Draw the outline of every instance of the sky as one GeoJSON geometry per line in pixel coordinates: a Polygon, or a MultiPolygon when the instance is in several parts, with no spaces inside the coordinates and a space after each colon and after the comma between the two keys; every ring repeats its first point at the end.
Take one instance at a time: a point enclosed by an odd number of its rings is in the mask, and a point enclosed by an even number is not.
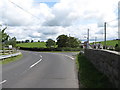
{"type": "Polygon", "coordinates": [[[118,4],[119,0],[0,0],[0,22],[4,27],[5,25],[8,27],[6,31],[11,37],[15,37],[20,41],[28,39],[31,40],[38,41],[36,40],[45,41],[50,38],[54,40],[60,35],[63,34],[72,36],[84,41],[87,39],[87,32],[89,28],[90,30],[90,40],[91,42],[95,40],[95,36],[97,39],[97,41],[103,41],[104,39],[104,22],[107,22],[107,40],[111,40],[119,38],[118,37],[118,19],[117,21],[118,15],[118,4]]]}

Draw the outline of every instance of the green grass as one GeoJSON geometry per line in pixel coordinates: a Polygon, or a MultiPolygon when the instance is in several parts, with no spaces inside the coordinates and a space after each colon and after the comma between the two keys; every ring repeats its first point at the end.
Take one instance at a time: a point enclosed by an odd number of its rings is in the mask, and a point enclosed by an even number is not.
{"type": "MultiPolygon", "coordinates": [[[[108,40],[107,42],[106,40],[106,45],[109,46],[116,46],[114,45],[118,44],[118,40],[108,40]]],[[[104,41],[100,41],[102,45],[104,45],[104,41]]]]}
{"type": "Polygon", "coordinates": [[[86,59],[87,58],[83,55],[78,55],[77,58],[77,62],[76,60],[78,71],[78,75],[79,81],[82,85],[84,88],[111,88],[112,86],[112,85],[109,81],[107,77],[96,69],[90,61],[86,59]]]}
{"type": "Polygon", "coordinates": [[[11,62],[13,62],[20,59],[22,56],[23,55],[19,55],[17,56],[5,59],[1,61],[0,60],[0,64],[7,64],[11,62]]]}
{"type": "MultiPolygon", "coordinates": [[[[107,46],[116,46],[114,45],[118,44],[118,40],[108,40],[110,41],[106,41],[107,46]]],[[[103,40],[101,43],[104,45],[104,44],[103,40]]]]}
{"type": "Polygon", "coordinates": [[[34,42],[32,43],[22,43],[15,45],[19,47],[34,48],[46,48],[46,43],[44,42],[34,42]]]}

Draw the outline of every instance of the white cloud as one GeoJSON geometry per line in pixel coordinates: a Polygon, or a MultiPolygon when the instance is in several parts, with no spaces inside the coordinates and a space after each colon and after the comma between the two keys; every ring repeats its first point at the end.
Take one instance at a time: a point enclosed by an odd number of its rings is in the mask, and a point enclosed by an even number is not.
{"type": "MultiPolygon", "coordinates": [[[[34,0],[9,0],[11,1],[23,8],[24,10],[21,9],[16,6],[7,0],[4,0],[0,1],[0,13],[2,13],[2,15],[0,15],[0,23],[8,24],[11,27],[6,31],[12,36],[18,37],[17,38],[18,40],[29,39],[38,39],[45,40],[49,38],[51,38],[55,39],[58,35],[63,34],[71,35],[72,36],[76,36],[74,37],[85,39],[84,37],[87,35],[87,29],[90,28],[90,38],[93,39],[94,37],[98,37],[99,40],[103,40],[103,35],[101,30],[104,30],[103,26],[105,21],[109,21],[113,20],[117,18],[117,13],[118,1],[120,0],[60,0],[60,2],[55,4],[53,7],[49,7],[47,4],[43,3],[41,3],[37,6],[34,5],[34,0]]],[[[108,22],[108,32],[109,34],[107,38],[110,39],[117,38],[117,21],[112,21],[114,22],[108,22]]]]}

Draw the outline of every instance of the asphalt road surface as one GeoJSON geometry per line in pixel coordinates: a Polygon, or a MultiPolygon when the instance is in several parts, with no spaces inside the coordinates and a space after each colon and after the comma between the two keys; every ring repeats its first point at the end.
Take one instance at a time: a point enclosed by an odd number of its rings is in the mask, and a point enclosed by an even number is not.
{"type": "Polygon", "coordinates": [[[2,83],[2,88],[78,88],[78,82],[76,69],[75,62],[75,58],[73,55],[77,54],[75,53],[59,53],[41,52],[23,51],[21,51],[23,55],[23,56],[21,59],[14,62],[12,62],[8,64],[4,64],[2,67],[2,82],[0,82],[1,85],[2,83]]]}

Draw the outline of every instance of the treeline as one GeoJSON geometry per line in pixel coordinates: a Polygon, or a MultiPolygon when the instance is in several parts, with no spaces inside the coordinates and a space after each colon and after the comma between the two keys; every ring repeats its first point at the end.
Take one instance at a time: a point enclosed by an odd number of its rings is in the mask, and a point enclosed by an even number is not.
{"type": "MultiPolygon", "coordinates": [[[[33,40],[27,40],[23,41],[19,41],[15,42],[18,44],[19,43],[31,43],[36,42],[33,40]]],[[[36,41],[38,42],[40,42],[40,40],[36,41]]],[[[43,41],[42,40],[42,42],[43,42],[43,41]]]]}
{"type": "Polygon", "coordinates": [[[64,35],[61,35],[56,38],[57,42],[53,41],[55,40],[49,39],[48,39],[46,43],[46,47],[51,48],[58,46],[56,47],[61,48],[79,48],[80,46],[81,41],[74,37],[69,36],[68,38],[68,36],[63,34],[64,35]]]}

